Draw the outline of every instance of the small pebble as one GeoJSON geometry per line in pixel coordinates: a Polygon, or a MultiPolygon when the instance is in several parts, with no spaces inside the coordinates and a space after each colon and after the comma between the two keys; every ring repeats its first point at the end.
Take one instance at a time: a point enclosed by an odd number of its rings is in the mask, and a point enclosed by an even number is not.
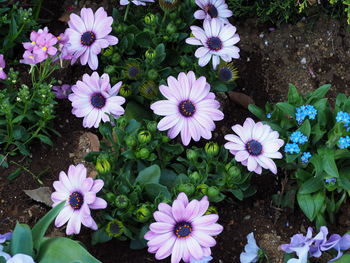
{"type": "Polygon", "coordinates": [[[300,64],[306,64],[307,62],[305,57],[303,58],[302,58],[300,62],[302,63],[300,64]]]}
{"type": "Polygon", "coordinates": [[[246,216],[242,219],[247,220],[248,220],[252,217],[249,215],[246,216]]]}

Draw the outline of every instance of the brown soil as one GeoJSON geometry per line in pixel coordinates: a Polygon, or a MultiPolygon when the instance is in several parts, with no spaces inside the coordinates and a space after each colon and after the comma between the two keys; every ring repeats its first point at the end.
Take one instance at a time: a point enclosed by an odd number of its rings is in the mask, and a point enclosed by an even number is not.
{"type": "MultiPolygon", "coordinates": [[[[303,21],[295,25],[285,25],[271,32],[268,26],[261,25],[257,26],[255,19],[236,23],[241,39],[239,45],[241,49],[241,59],[236,63],[240,73],[238,90],[250,96],[259,106],[263,106],[267,101],[276,102],[286,98],[288,83],[293,83],[304,92],[312,90],[324,83],[332,83],[333,87],[330,95],[334,98],[339,91],[349,94],[348,86],[350,75],[346,71],[349,67],[350,38],[344,27],[345,22],[322,17],[314,23],[303,21]]],[[[213,250],[214,262],[239,262],[239,255],[242,251],[246,241],[245,236],[253,230],[259,245],[271,252],[272,262],[281,263],[281,254],[277,247],[282,243],[289,241],[290,236],[297,232],[304,232],[310,224],[300,212],[274,208],[271,201],[271,196],[280,190],[280,179],[285,176],[281,173],[276,176],[269,175],[257,176],[252,180],[258,191],[256,195],[242,202],[229,199],[219,205],[220,222],[225,230],[217,239],[217,245],[213,250]]],[[[61,170],[66,170],[70,164],[79,162],[76,152],[79,145],[79,139],[84,131],[81,125],[82,121],[71,114],[71,107],[68,101],[58,103],[57,112],[57,129],[63,136],[54,138],[55,146],[51,148],[41,144],[33,145],[31,158],[23,160],[19,157],[12,159],[32,172],[23,172],[14,181],[8,181],[6,177],[18,167],[14,164],[7,170],[0,170],[0,233],[10,231],[17,221],[33,225],[48,209],[45,205],[35,202],[23,193],[23,189],[34,189],[41,186],[33,175],[46,171],[40,178],[46,186],[51,186],[61,170]]],[[[80,237],[88,247],[92,254],[105,263],[155,262],[154,255],[149,254],[146,250],[135,251],[128,248],[128,242],[113,241],[92,247],[89,243],[90,233],[87,229],[80,237]]],[[[228,133],[233,124],[242,123],[245,118],[251,115],[247,110],[230,101],[225,94],[221,94],[220,99],[223,103],[225,119],[218,124],[217,133],[213,135],[219,142],[223,143],[222,135],[228,133]]],[[[87,69],[75,66],[62,72],[56,77],[66,83],[74,83],[87,69]]],[[[345,215],[349,212],[350,206],[344,206],[339,225],[332,226],[334,232],[341,234],[350,226],[350,222],[345,215]]],[[[59,1],[46,1],[55,6],[45,6],[53,10],[60,10],[59,1]]],[[[55,22],[56,33],[61,32],[64,24],[55,22]]]]}

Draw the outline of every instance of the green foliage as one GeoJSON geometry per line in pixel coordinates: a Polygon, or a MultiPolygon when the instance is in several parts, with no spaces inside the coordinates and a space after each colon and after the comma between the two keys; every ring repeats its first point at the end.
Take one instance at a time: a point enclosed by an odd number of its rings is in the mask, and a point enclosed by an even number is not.
{"type": "Polygon", "coordinates": [[[285,154],[285,162],[279,164],[292,171],[291,178],[295,184],[285,195],[285,197],[274,198],[278,205],[288,206],[288,199],[292,204],[295,194],[300,208],[311,221],[315,221],[318,227],[326,224],[326,221],[334,222],[334,216],[350,192],[350,169],[348,160],[350,157],[349,149],[340,149],[339,144],[340,137],[344,137],[349,135],[348,127],[342,122],[337,122],[336,119],[338,112],[350,112],[350,99],[343,94],[339,94],[337,98],[334,110],[332,111],[326,97],[331,85],[324,85],[305,96],[299,93],[294,85],[290,85],[287,102],[280,102],[274,105],[266,104],[265,111],[255,106],[249,106],[250,111],[280,133],[280,137],[289,143],[291,133],[295,131],[300,131],[308,138],[307,142],[303,144],[299,144],[300,152],[293,154],[285,154]],[[303,105],[313,105],[317,111],[316,119],[311,119],[307,118],[301,122],[296,121],[296,108],[303,105]],[[313,155],[308,162],[302,161],[301,157],[304,152],[309,152],[313,155]],[[267,117],[266,113],[271,114],[270,118],[267,117]]]}
{"type": "Polygon", "coordinates": [[[114,127],[107,123],[100,125],[100,131],[103,137],[101,144],[101,152],[93,152],[86,155],[87,160],[97,165],[102,156],[110,165],[109,172],[98,173],[98,177],[105,181],[103,198],[108,201],[108,208],[102,211],[97,220],[103,228],[94,233],[93,243],[104,242],[114,237],[121,240],[132,239],[131,248],[142,248],[145,244],[143,237],[144,233],[148,229],[148,225],[153,220],[152,215],[160,202],[170,203],[180,192],[184,192],[190,198],[200,199],[206,194],[211,202],[221,202],[227,195],[234,196],[240,200],[255,193],[255,189],[250,186],[251,175],[233,161],[227,150],[213,143],[209,145],[216,148],[214,153],[209,146],[205,149],[193,147],[184,152],[183,146],[177,143],[169,143],[169,138],[156,129],[156,123],[152,121],[146,121],[142,123],[132,120],[126,121],[123,117],[112,121],[117,123],[114,127]],[[118,224],[118,229],[122,232],[112,233],[110,224],[118,224]]]}

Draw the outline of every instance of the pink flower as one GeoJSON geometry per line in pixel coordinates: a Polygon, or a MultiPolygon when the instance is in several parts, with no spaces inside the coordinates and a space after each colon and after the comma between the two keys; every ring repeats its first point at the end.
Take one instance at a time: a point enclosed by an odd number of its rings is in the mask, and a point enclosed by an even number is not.
{"type": "Polygon", "coordinates": [[[69,39],[67,35],[64,33],[62,33],[57,37],[58,41],[58,49],[61,53],[60,55],[60,59],[69,60],[70,60],[74,57],[68,51],[67,44],[69,39]]]}
{"type": "Polygon", "coordinates": [[[253,171],[258,174],[261,174],[263,168],[268,169],[275,174],[277,173],[277,169],[276,165],[271,158],[282,159],[282,154],[278,150],[283,146],[284,142],[283,140],[279,139],[279,132],[273,131],[269,125],[265,125],[261,122],[255,123],[251,118],[247,118],[242,126],[237,124],[237,125],[232,126],[232,129],[237,135],[230,134],[225,136],[225,139],[229,141],[225,144],[225,148],[229,150],[234,155],[237,162],[240,162],[247,167],[249,171],[253,171]]]}
{"type": "Polygon", "coordinates": [[[117,95],[123,82],[119,82],[111,88],[110,82],[108,74],[103,74],[100,78],[97,72],[93,72],[91,76],[87,74],[83,74],[83,81],[78,81],[72,88],[73,93],[68,96],[68,98],[72,103],[73,108],[72,113],[78,117],[84,117],[83,124],[84,127],[89,128],[93,127],[98,128],[101,121],[106,122],[110,120],[109,116],[106,114],[111,114],[118,117],[124,113],[124,109],[120,106],[125,103],[125,98],[117,95]]]}
{"type": "Polygon", "coordinates": [[[25,64],[34,65],[39,63],[44,60],[43,58],[36,54],[31,53],[33,52],[26,50],[23,55],[23,59],[19,61],[21,62],[19,63],[25,64]]]}
{"type": "Polygon", "coordinates": [[[3,69],[5,68],[6,64],[4,57],[4,55],[2,54],[0,54],[0,79],[6,79],[7,77],[7,76],[3,69]]]}
{"type": "Polygon", "coordinates": [[[67,235],[75,234],[79,234],[81,228],[81,224],[94,230],[98,228],[95,221],[91,216],[90,209],[103,209],[107,207],[106,201],[96,196],[96,194],[103,188],[104,183],[101,179],[94,180],[90,177],[86,178],[87,172],[83,164],[78,164],[77,166],[69,165],[68,176],[62,170],[59,175],[59,181],[56,181],[52,184],[56,191],[52,193],[51,198],[53,202],[53,207],[66,200],[66,204],[57,217],[55,221],[55,227],[61,227],[68,221],[66,232],[67,235]]]}
{"type": "Polygon", "coordinates": [[[200,201],[196,200],[189,202],[187,196],[181,192],[171,206],[165,203],[159,203],[158,210],[153,215],[156,221],[150,225],[150,231],[145,234],[144,238],[147,240],[148,252],[155,253],[156,260],[161,260],[171,255],[171,263],[179,263],[181,259],[185,262],[190,262],[191,257],[196,260],[200,260],[204,257],[208,257],[212,254],[210,247],[215,246],[216,242],[212,236],[216,236],[222,232],[223,227],[216,223],[219,217],[215,214],[204,215],[210,205],[205,195],[200,201]]]}
{"type": "Polygon", "coordinates": [[[158,115],[165,116],[158,124],[158,129],[162,131],[168,130],[168,136],[172,139],[176,137],[181,131],[181,137],[183,145],[188,145],[192,137],[196,142],[202,137],[208,140],[212,137],[212,132],[215,128],[214,121],[222,120],[224,117],[223,113],[219,110],[220,104],[215,98],[215,94],[210,92],[210,85],[206,82],[206,78],[202,76],[198,79],[196,79],[194,72],[190,71],[187,75],[182,72],[178,75],[178,80],[171,76],[167,80],[168,86],[162,85],[159,87],[160,91],[167,100],[161,100],[156,102],[151,105],[151,109],[158,115]]]}
{"type": "Polygon", "coordinates": [[[236,28],[230,24],[224,25],[220,20],[216,19],[211,19],[210,21],[204,20],[203,26],[204,30],[197,26],[191,26],[192,34],[195,36],[186,39],[186,43],[193,45],[199,45],[204,46],[196,49],[195,55],[199,60],[198,64],[202,67],[208,64],[211,58],[214,70],[220,62],[220,58],[227,62],[231,62],[233,58],[238,60],[240,49],[234,45],[239,42],[240,38],[238,34],[236,34],[236,28]]]}
{"type": "Polygon", "coordinates": [[[224,0],[195,0],[196,4],[203,10],[198,10],[194,13],[194,17],[197,19],[206,19],[204,20],[218,19],[225,24],[229,24],[228,18],[232,16],[232,11],[228,9],[228,7],[224,0]]]}
{"type": "Polygon", "coordinates": [[[102,48],[106,48],[110,45],[115,45],[119,42],[117,38],[109,34],[112,30],[113,17],[107,16],[106,12],[101,6],[94,14],[91,8],[82,8],[79,16],[75,14],[70,14],[70,19],[68,23],[69,27],[65,32],[69,39],[66,44],[67,46],[68,53],[73,55],[71,62],[73,65],[80,56],[81,65],[85,65],[88,63],[91,69],[96,70],[98,67],[98,60],[97,56],[101,51],[102,48]]]}
{"type": "Polygon", "coordinates": [[[55,94],[57,99],[67,99],[69,94],[71,94],[72,90],[71,89],[71,85],[65,84],[61,86],[53,86],[52,89],[53,93],[55,94]]]}
{"type": "Polygon", "coordinates": [[[133,1],[125,0],[120,0],[120,5],[127,5],[132,2],[134,4],[138,6],[139,5],[145,6],[147,2],[152,3],[155,1],[153,0],[131,0],[133,1]]]}

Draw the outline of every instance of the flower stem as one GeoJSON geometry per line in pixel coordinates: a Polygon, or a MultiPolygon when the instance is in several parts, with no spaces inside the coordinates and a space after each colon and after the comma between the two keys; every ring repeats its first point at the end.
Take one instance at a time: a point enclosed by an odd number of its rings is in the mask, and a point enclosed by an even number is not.
{"type": "Polygon", "coordinates": [[[128,4],[126,10],[123,21],[125,22],[127,18],[129,12],[130,6],[130,4],[128,4]]]}

